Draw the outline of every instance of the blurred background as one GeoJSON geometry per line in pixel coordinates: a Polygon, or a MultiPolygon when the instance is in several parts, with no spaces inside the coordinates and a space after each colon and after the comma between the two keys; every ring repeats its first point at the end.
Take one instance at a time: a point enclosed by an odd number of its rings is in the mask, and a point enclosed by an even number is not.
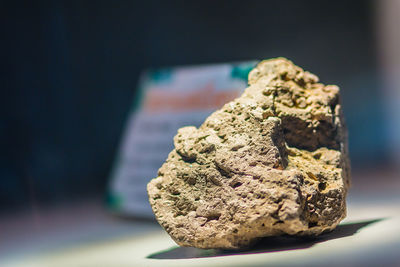
{"type": "MultiPolygon", "coordinates": [[[[144,69],[170,66],[204,64],[265,59],[280,56],[286,57],[305,69],[318,75],[323,83],[340,85],[342,92],[342,99],[349,130],[349,141],[355,188],[364,188],[367,180],[377,180],[389,188],[400,179],[397,167],[400,163],[400,92],[400,0],[378,1],[151,1],[1,1],[0,7],[2,11],[1,58],[2,92],[0,122],[1,151],[0,156],[0,218],[34,218],[36,228],[46,221],[40,215],[43,210],[81,203],[92,203],[87,210],[80,210],[83,215],[89,209],[101,210],[95,203],[102,203],[127,117],[135,98],[139,75],[144,69]]],[[[12,219],[6,219],[11,226],[12,219]]]]}

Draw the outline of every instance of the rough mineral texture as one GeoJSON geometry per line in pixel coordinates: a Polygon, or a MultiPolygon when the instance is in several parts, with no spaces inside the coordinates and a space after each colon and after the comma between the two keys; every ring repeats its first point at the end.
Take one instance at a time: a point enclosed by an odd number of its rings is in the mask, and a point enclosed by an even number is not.
{"type": "Polygon", "coordinates": [[[158,177],[150,181],[148,188],[149,199],[157,220],[178,245],[202,248],[217,248],[232,249],[246,247],[261,237],[283,235],[317,235],[335,228],[346,215],[345,199],[350,180],[350,168],[347,152],[347,139],[337,86],[320,84],[316,76],[296,66],[289,60],[282,58],[261,61],[249,74],[249,86],[240,97],[228,103],[208,117],[198,129],[190,126],[179,129],[174,139],[175,148],[158,172],[158,177]]]}

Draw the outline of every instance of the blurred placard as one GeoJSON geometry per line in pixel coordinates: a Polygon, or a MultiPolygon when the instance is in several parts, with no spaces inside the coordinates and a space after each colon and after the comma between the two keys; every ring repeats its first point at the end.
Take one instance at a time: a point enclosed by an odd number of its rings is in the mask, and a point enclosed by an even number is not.
{"type": "Polygon", "coordinates": [[[256,61],[238,63],[169,68],[145,72],[141,77],[137,94],[135,98],[131,112],[126,123],[126,127],[118,155],[115,162],[107,199],[108,205],[112,210],[124,215],[149,218],[153,217],[147,194],[146,187],[148,181],[157,176],[157,172],[173,148],[173,140],[178,128],[189,125],[200,126],[207,116],[227,102],[239,96],[246,87],[248,73],[254,66],[256,61]]]}

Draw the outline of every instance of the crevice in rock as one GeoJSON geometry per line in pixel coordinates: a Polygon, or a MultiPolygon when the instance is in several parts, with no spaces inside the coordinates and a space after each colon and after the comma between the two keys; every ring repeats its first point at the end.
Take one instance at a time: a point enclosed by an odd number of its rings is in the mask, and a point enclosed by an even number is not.
{"type": "Polygon", "coordinates": [[[219,214],[213,214],[207,217],[207,222],[213,220],[219,220],[219,219],[221,215],[222,214],[217,213],[219,214]]]}
{"type": "Polygon", "coordinates": [[[276,90],[277,88],[275,87],[272,94],[272,104],[271,109],[273,114],[273,118],[274,117],[280,118],[277,116],[275,102],[276,101],[275,99],[277,94],[277,90],[276,90]]]}
{"type": "Polygon", "coordinates": [[[233,188],[236,188],[242,185],[242,183],[238,181],[239,182],[237,182],[230,186],[233,188]]]}
{"type": "Polygon", "coordinates": [[[279,221],[274,222],[273,225],[282,224],[285,222],[281,220],[277,220],[279,221]]]}
{"type": "Polygon", "coordinates": [[[325,190],[327,186],[328,185],[324,182],[320,182],[318,185],[318,189],[321,191],[325,190]]]}
{"type": "Polygon", "coordinates": [[[318,223],[316,222],[309,222],[308,224],[308,228],[312,228],[318,226],[318,223]]]}
{"type": "Polygon", "coordinates": [[[232,173],[227,171],[223,169],[217,164],[215,164],[216,168],[216,169],[221,175],[222,176],[226,178],[230,178],[232,177],[232,173]]]}
{"type": "Polygon", "coordinates": [[[176,150],[177,154],[181,157],[183,161],[188,163],[192,163],[196,162],[196,158],[195,156],[193,157],[188,157],[184,155],[178,150],[176,150]]]}

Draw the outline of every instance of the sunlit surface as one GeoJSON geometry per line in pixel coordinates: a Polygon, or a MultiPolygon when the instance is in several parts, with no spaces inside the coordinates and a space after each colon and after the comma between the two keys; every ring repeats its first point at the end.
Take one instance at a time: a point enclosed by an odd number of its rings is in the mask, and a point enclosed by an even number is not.
{"type": "Polygon", "coordinates": [[[1,266],[168,266],[269,266],[284,265],[331,266],[335,265],[354,266],[400,266],[400,199],[396,193],[399,186],[395,183],[391,184],[391,190],[384,184],[375,183],[367,174],[360,173],[365,179],[363,183],[354,185],[357,190],[350,192],[348,216],[335,231],[313,239],[272,238],[263,240],[252,249],[241,251],[204,250],[178,247],[156,223],[145,221],[118,219],[108,215],[99,207],[93,204],[64,210],[65,217],[44,229],[29,232],[27,237],[16,241],[9,233],[9,240],[15,242],[14,246],[2,244],[0,256],[4,259],[1,266]],[[71,214],[79,215],[79,222],[66,219],[71,214]],[[92,211],[86,214],[76,214],[86,209],[92,211]]]}

